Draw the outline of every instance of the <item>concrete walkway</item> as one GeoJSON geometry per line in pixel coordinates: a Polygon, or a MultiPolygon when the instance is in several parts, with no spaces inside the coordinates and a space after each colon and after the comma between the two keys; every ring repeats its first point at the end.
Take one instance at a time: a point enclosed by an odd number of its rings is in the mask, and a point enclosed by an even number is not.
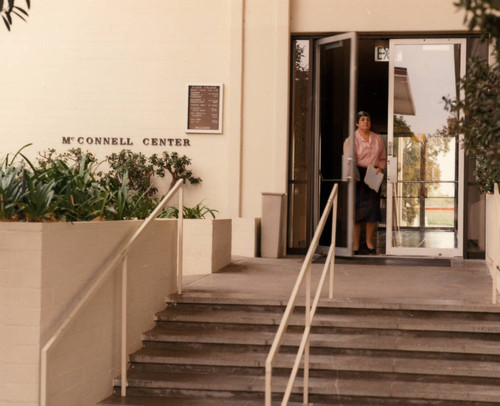
{"type": "MultiPolygon", "coordinates": [[[[337,259],[335,269],[334,301],[366,304],[405,305],[457,307],[487,307],[491,309],[491,278],[485,262],[481,260],[457,260],[443,261],[438,265],[425,259],[415,260],[410,266],[403,263],[375,264],[368,258],[350,260],[337,259]]],[[[184,294],[196,296],[242,299],[272,299],[287,302],[302,264],[303,256],[290,256],[279,259],[233,257],[233,263],[213,275],[184,276],[184,294]]],[[[315,263],[313,267],[313,289],[317,286],[323,264],[315,263]]],[[[323,298],[328,298],[325,288],[323,298]]]]}

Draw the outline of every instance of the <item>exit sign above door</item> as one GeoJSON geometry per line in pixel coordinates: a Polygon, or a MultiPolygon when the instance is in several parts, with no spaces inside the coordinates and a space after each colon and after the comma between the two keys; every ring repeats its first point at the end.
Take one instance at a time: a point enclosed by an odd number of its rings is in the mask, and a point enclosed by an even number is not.
{"type": "Polygon", "coordinates": [[[389,47],[381,46],[375,46],[375,61],[378,62],[388,62],[389,60],[389,47]]]}

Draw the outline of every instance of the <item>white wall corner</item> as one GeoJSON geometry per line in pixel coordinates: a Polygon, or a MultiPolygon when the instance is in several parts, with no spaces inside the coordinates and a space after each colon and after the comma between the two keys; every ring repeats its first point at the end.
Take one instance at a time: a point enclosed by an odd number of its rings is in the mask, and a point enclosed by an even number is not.
{"type": "Polygon", "coordinates": [[[232,255],[248,257],[256,257],[260,255],[260,230],[261,218],[237,218],[232,220],[232,255]]]}
{"type": "Polygon", "coordinates": [[[287,187],[288,151],[289,117],[289,89],[290,67],[290,0],[275,0],[275,25],[276,29],[275,44],[275,93],[274,108],[275,112],[274,116],[275,120],[274,127],[274,150],[275,162],[274,191],[278,193],[286,193],[287,187]]]}

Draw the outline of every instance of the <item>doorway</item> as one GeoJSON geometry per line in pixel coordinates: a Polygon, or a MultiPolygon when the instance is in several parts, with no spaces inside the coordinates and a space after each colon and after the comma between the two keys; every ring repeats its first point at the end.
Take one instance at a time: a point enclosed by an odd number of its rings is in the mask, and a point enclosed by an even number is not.
{"type": "MultiPolygon", "coordinates": [[[[456,81],[463,73],[463,63],[466,45],[469,56],[477,41],[474,37],[466,40],[458,38],[398,38],[387,36],[348,33],[329,37],[300,39],[292,41],[292,70],[290,160],[288,206],[288,253],[301,253],[307,247],[324,204],[324,200],[335,183],[339,184],[340,196],[337,231],[337,255],[352,256],[352,229],[354,214],[354,183],[352,174],[342,170],[342,148],[344,140],[354,134],[354,116],[357,110],[370,111],[372,118],[372,130],[384,138],[393,169],[399,165],[400,171],[383,183],[381,204],[382,218],[378,231],[378,254],[408,256],[464,256],[463,240],[470,241],[475,235],[466,229],[467,211],[463,200],[465,183],[471,188],[473,184],[469,175],[466,182],[463,177],[464,163],[456,137],[445,137],[437,147],[432,136],[440,128],[440,124],[432,131],[420,129],[411,113],[406,114],[400,101],[394,101],[401,97],[407,103],[413,96],[413,103],[421,104],[411,84],[421,67],[403,65],[391,59],[390,48],[409,45],[406,41],[425,47],[428,53],[434,47],[434,53],[446,45],[452,49],[444,58],[447,62],[444,74],[452,85],[435,89],[441,92],[434,108],[446,114],[441,97],[456,94],[456,81]],[[403,170],[414,160],[413,166],[422,169],[423,179],[418,179],[403,170]],[[411,127],[405,137],[398,127],[402,118],[411,127]],[[397,166],[395,158],[406,149],[412,150],[411,158],[402,154],[397,166]],[[443,247],[432,247],[437,242],[448,240],[453,242],[443,247]],[[405,81],[409,81],[411,87],[405,88],[405,81]]],[[[329,245],[328,237],[323,237],[322,244],[329,245]]],[[[423,89],[433,87],[430,83],[424,84],[423,89]]],[[[441,61],[436,67],[442,68],[441,61]]]]}

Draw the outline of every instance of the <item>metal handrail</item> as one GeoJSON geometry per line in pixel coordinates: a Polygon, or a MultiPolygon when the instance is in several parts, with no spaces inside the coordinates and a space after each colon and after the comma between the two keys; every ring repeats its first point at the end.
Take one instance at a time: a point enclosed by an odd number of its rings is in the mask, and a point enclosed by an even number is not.
{"type": "Polygon", "coordinates": [[[272,372],[273,364],[283,340],[289,321],[297,300],[299,290],[306,277],[305,295],[305,327],[298,351],[283,398],[281,406],[287,405],[300,364],[303,353],[305,358],[303,364],[304,374],[303,404],[308,405],[309,371],[309,340],[312,323],[319,301],[328,270],[330,270],[329,299],[333,298],[334,267],[338,190],[338,184],[335,184],[327,202],[312,241],[305,258],[272,345],[265,364],[265,406],[271,406],[272,396],[272,372]],[[311,308],[311,278],[312,258],[318,245],[330,211],[332,211],[332,227],[331,244],[311,308]]]}
{"type": "Polygon", "coordinates": [[[129,250],[138,237],[160,213],[172,197],[179,191],[179,200],[178,204],[179,208],[177,242],[177,290],[178,294],[182,294],[182,253],[183,231],[183,179],[177,181],[175,185],[161,201],[150,215],[129,239],[112,259],[99,270],[97,277],[88,288],[78,302],[71,310],[41,350],[40,397],[40,406],[46,406],[47,402],[47,360],[48,352],[61,336],[82,309],[94,295],[103,284],[111,272],[116,268],[117,264],[121,261],[122,265],[122,296],[121,313],[122,319],[121,342],[121,395],[126,397],[127,377],[127,300],[127,257],[129,250]]]}

